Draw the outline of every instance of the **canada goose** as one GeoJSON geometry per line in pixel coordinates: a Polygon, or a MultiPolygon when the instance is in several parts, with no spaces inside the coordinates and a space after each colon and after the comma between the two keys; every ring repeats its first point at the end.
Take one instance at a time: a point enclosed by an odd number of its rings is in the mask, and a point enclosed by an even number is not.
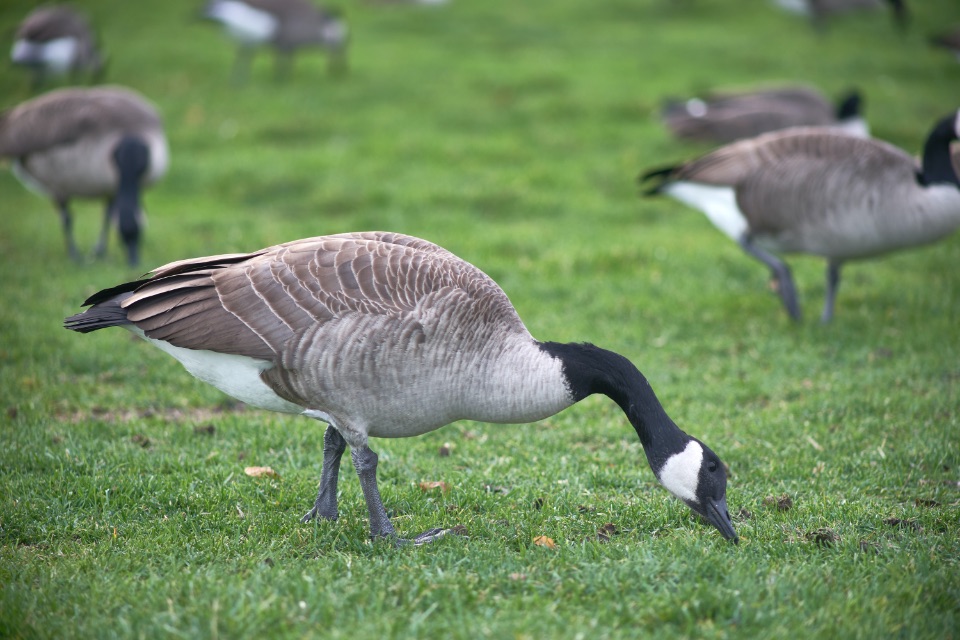
{"type": "Polygon", "coordinates": [[[21,104],[0,115],[0,157],[13,158],[13,173],[26,187],[52,199],[60,212],[68,252],[73,259],[80,260],[73,236],[69,200],[74,197],[107,198],[104,222],[95,254],[101,257],[105,252],[110,221],[117,223],[131,266],[137,263],[141,224],[140,190],[165,175],[168,163],[168,148],[160,118],[155,108],[137,93],[123,87],[103,86],[91,88],[71,88],[52,91],[21,104]]]}
{"type": "Polygon", "coordinates": [[[756,136],[766,132],[799,126],[835,126],[852,134],[864,137],[869,135],[868,127],[861,114],[862,98],[858,92],[850,92],[835,108],[818,90],[805,86],[792,86],[750,92],[719,94],[700,99],[696,98],[685,101],[670,101],[664,107],[662,114],[664,123],[677,138],[724,143],[756,136]]]}
{"type": "Polygon", "coordinates": [[[799,321],[800,311],[788,266],[770,252],[803,252],[827,257],[827,291],[821,321],[828,322],[832,318],[841,265],[848,260],[865,258],[895,250],[933,242],[960,226],[960,181],[952,165],[950,144],[960,133],[960,113],[943,118],[930,132],[924,147],[921,167],[911,155],[887,143],[872,139],[863,139],[820,128],[800,128],[771,133],[730,144],[686,164],[645,173],[640,180],[658,180],[646,194],[664,193],[703,211],[712,222],[751,255],[768,266],[778,284],[780,296],[790,316],[799,321]]]}
{"type": "Polygon", "coordinates": [[[12,63],[32,68],[34,89],[41,86],[47,74],[62,75],[69,73],[90,72],[94,79],[99,79],[103,69],[103,61],[97,48],[95,36],[86,18],[67,6],[51,5],[40,7],[28,14],[18,27],[11,53],[12,63]]]}
{"type": "MultiPolygon", "coordinates": [[[[305,238],[246,254],[213,256],[174,262],[154,270],[151,277],[100,291],[84,302],[92,308],[66,319],[66,328],[85,333],[112,326],[123,326],[178,359],[190,373],[236,398],[259,408],[308,416],[327,423],[320,486],[315,505],[302,519],[337,519],[337,478],[341,454],[349,444],[369,512],[372,538],[397,536],[380,499],[376,478],[377,456],[368,446],[368,437],[412,437],[462,419],[501,423],[530,422],[546,418],[592,394],[603,393],[620,405],[639,435],[649,463],[661,483],[730,539],[737,540],[725,502],[726,476],[722,462],[707,446],[681,431],[667,415],[643,375],[626,358],[592,345],[538,342],[531,336],[503,291],[485,273],[438,246],[417,238],[382,231],[305,238]]],[[[427,543],[444,532],[434,528],[413,540],[427,543]]]]}
{"type": "Polygon", "coordinates": [[[930,38],[930,45],[945,49],[952,53],[960,62],[960,25],[948,31],[930,38]]]}
{"type": "Polygon", "coordinates": [[[221,23],[229,36],[239,44],[234,71],[234,80],[243,81],[248,74],[255,48],[269,43],[276,51],[276,71],[279,78],[288,74],[293,53],[299,48],[310,45],[323,47],[327,50],[329,63],[328,70],[332,73],[344,72],[346,68],[347,25],[337,11],[319,8],[307,0],[210,0],[203,11],[204,17],[221,23]]]}
{"type": "Polygon", "coordinates": [[[908,21],[908,14],[904,0],[774,0],[775,4],[781,8],[791,12],[809,17],[816,27],[822,28],[831,16],[858,11],[873,11],[882,9],[886,3],[893,11],[894,20],[899,28],[905,29],[908,21]]]}

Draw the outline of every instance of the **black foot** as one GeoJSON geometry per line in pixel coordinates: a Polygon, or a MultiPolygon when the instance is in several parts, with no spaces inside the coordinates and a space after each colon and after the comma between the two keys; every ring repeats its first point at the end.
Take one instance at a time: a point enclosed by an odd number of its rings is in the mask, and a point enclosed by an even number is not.
{"type": "Polygon", "coordinates": [[[450,528],[434,528],[424,532],[411,539],[402,538],[391,536],[378,536],[373,539],[376,541],[385,541],[390,540],[397,546],[404,546],[409,545],[420,546],[431,543],[449,534],[458,535],[466,537],[465,530],[462,526],[450,528]]]}
{"type": "Polygon", "coordinates": [[[301,518],[300,522],[304,524],[308,523],[318,517],[322,518],[326,520],[333,521],[337,520],[338,516],[334,515],[322,514],[315,505],[310,511],[301,518]]]}

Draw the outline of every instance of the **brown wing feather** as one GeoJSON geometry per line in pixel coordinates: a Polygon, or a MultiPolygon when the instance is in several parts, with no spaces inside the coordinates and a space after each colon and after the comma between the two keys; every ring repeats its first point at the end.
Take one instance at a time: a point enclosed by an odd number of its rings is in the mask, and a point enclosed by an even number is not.
{"type": "Polygon", "coordinates": [[[679,167],[670,176],[671,181],[682,180],[722,186],[737,186],[773,165],[785,162],[805,162],[810,159],[818,159],[827,162],[842,161],[847,162],[848,158],[863,154],[889,153],[906,154],[891,145],[874,139],[862,139],[837,131],[813,127],[807,127],[769,133],[727,145],[679,167]]]}
{"type": "Polygon", "coordinates": [[[526,330],[503,291],[483,272],[436,245],[415,238],[387,233],[369,233],[309,238],[271,247],[252,254],[234,254],[181,261],[162,266],[122,303],[130,321],[145,331],[148,337],[162,339],[180,347],[211,350],[276,361],[293,339],[308,331],[314,334],[322,324],[350,316],[387,316],[399,319],[455,290],[468,299],[480,300],[476,322],[504,323],[514,330],[526,330]]]}

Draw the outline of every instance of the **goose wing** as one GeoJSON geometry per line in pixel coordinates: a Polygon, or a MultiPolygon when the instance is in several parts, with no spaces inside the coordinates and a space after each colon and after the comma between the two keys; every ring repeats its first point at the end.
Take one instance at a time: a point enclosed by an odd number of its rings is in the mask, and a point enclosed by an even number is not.
{"type": "Polygon", "coordinates": [[[156,269],[151,277],[120,303],[127,313],[127,319],[151,337],[183,347],[275,360],[284,353],[286,345],[308,331],[315,334],[317,326],[350,316],[388,316],[416,323],[418,317],[443,304],[444,298],[477,305],[478,314],[460,316],[465,322],[497,322],[516,330],[527,331],[501,288],[480,270],[443,249],[424,240],[398,234],[371,232],[309,238],[271,247],[255,253],[218,256],[175,262],[156,269]]]}
{"type": "Polygon", "coordinates": [[[19,157],[41,152],[56,146],[71,143],[85,136],[111,131],[131,132],[146,129],[160,129],[162,125],[158,114],[154,108],[136,93],[122,87],[99,87],[91,89],[64,89],[53,91],[14,107],[0,116],[0,156],[19,157]]]}
{"type": "Polygon", "coordinates": [[[859,207],[877,197],[878,190],[886,185],[907,183],[917,170],[916,162],[905,152],[885,142],[873,139],[864,139],[815,127],[768,134],[723,147],[675,170],[669,180],[682,180],[734,188],[738,205],[755,233],[774,232],[795,226],[798,219],[814,220],[831,212],[859,207]]]}
{"type": "Polygon", "coordinates": [[[44,6],[32,11],[20,24],[15,35],[16,39],[25,39],[37,42],[48,42],[57,38],[69,36],[81,38],[90,38],[91,30],[85,18],[66,6],[44,6]]]}

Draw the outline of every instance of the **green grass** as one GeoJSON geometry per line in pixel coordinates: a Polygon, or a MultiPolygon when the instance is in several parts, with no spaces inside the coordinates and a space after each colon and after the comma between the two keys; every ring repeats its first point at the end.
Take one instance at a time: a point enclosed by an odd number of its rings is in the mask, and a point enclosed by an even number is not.
{"type": "MultiPolygon", "coordinates": [[[[242,408],[191,378],[174,361],[118,330],[82,336],[60,328],[88,294],[133,276],[115,243],[107,260],[76,267],[66,259],[54,209],[0,173],[0,637],[442,638],[737,637],[957,638],[960,625],[960,238],[845,268],[834,324],[824,328],[815,321],[823,295],[822,260],[791,258],[807,319],[792,325],[767,287],[767,274],[697,213],[668,200],[640,200],[634,178],[641,170],[681,160],[705,149],[671,141],[655,118],[659,99],[717,86],[803,79],[834,95],[855,84],[863,89],[874,134],[916,152],[934,120],[960,105],[960,68],[948,55],[927,48],[924,36],[960,19],[955,0],[914,1],[912,29],[901,37],[884,14],[839,20],[822,36],[761,0],[466,2],[435,8],[347,2],[355,41],[348,78],[328,78],[322,55],[302,55],[290,82],[275,83],[269,57],[258,58],[250,84],[238,89],[228,83],[232,51],[212,26],[192,21],[193,1],[165,2],[158,16],[148,3],[85,1],[111,55],[109,80],[135,87],[158,102],[169,130],[173,164],[168,177],[145,196],[150,215],[143,254],[146,267],[197,255],[249,250],[298,237],[383,228],[426,237],[481,267],[500,282],[537,338],[588,341],[625,353],[646,373],[680,427],[710,444],[731,468],[728,498],[742,541],[729,545],[656,484],[632,430],[612,402],[594,397],[547,421],[523,427],[460,423],[417,439],[376,441],[384,499],[401,534],[460,523],[470,534],[421,548],[395,548],[367,540],[366,510],[352,469],[343,465],[340,521],[307,526],[297,522],[316,495],[323,425],[242,408]],[[271,465],[281,477],[255,480],[243,474],[247,465],[271,465]],[[785,493],[794,501],[789,511],[764,502],[785,493]],[[448,494],[418,488],[428,480],[449,483],[448,494]],[[596,532],[608,522],[620,532],[603,544],[596,532]],[[557,541],[554,551],[532,544],[542,534],[557,541]]],[[[0,107],[29,98],[27,77],[4,65],[0,70],[0,107]]],[[[92,248],[100,222],[99,203],[76,203],[78,242],[92,248]]],[[[30,3],[11,0],[0,6],[0,33],[9,34],[30,3]]]]}

